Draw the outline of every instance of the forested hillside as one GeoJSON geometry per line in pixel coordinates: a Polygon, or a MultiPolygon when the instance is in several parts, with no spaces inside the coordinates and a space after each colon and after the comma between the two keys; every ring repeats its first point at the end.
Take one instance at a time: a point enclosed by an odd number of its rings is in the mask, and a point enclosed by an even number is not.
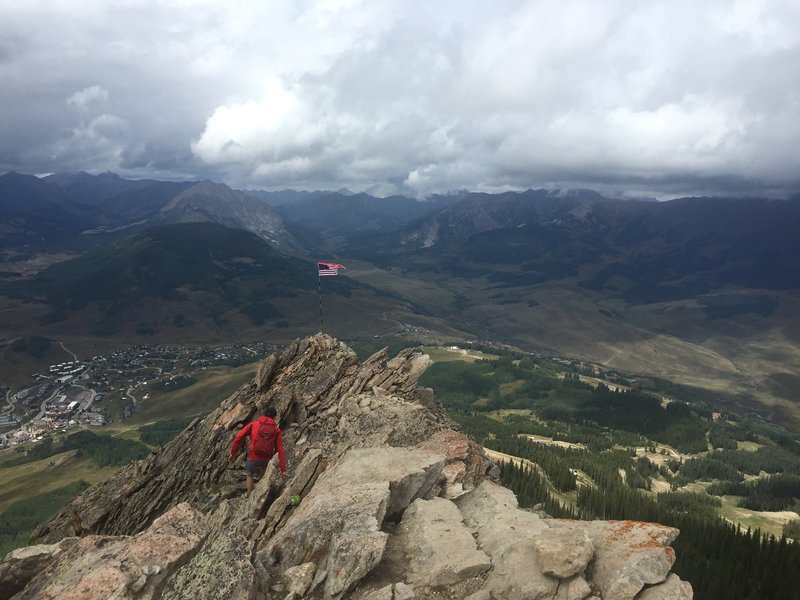
{"type": "Polygon", "coordinates": [[[719,412],[686,394],[689,401],[683,401],[680,387],[647,382],[651,389],[641,389],[634,377],[598,372],[593,366],[495,350],[496,358],[476,361],[452,360],[436,362],[420,380],[431,387],[453,416],[502,463],[502,481],[517,493],[521,506],[542,508],[553,516],[586,519],[628,519],[658,522],[680,528],[681,534],[674,545],[678,558],[674,571],[692,583],[697,599],[800,598],[791,576],[800,570],[800,546],[795,542],[800,516],[800,446],[795,436],[777,427],[719,412]]]}

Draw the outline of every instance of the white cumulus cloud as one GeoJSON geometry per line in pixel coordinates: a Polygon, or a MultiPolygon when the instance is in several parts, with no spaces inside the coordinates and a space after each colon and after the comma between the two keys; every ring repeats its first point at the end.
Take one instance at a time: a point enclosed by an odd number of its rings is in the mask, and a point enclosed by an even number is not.
{"type": "Polygon", "coordinates": [[[0,101],[8,117],[0,122],[0,167],[36,172],[75,168],[111,168],[130,175],[219,178],[235,186],[374,189],[416,194],[465,188],[491,190],[546,185],[629,188],[656,193],[714,192],[713,185],[735,191],[736,182],[756,182],[765,189],[798,186],[800,125],[800,4],[792,0],[649,0],[633,3],[622,0],[503,0],[489,3],[476,0],[373,0],[243,1],[119,2],[50,0],[42,3],[5,3],[0,8],[0,101]]]}

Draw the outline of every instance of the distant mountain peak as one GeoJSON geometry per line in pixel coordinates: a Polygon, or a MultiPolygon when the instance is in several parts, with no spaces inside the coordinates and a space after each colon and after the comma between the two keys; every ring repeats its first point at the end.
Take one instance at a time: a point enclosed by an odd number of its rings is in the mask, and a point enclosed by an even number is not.
{"type": "Polygon", "coordinates": [[[238,190],[234,190],[224,184],[206,180],[197,183],[178,194],[159,211],[151,222],[156,223],[215,222],[226,226],[250,231],[277,247],[285,250],[297,247],[297,243],[286,229],[281,218],[276,211],[263,202],[238,190]]]}
{"type": "Polygon", "coordinates": [[[527,224],[545,222],[562,217],[580,205],[606,201],[603,196],[590,190],[562,190],[530,189],[522,192],[510,191],[499,194],[470,193],[439,211],[415,223],[405,233],[399,243],[408,248],[430,248],[444,241],[463,241],[476,234],[527,224]]]}

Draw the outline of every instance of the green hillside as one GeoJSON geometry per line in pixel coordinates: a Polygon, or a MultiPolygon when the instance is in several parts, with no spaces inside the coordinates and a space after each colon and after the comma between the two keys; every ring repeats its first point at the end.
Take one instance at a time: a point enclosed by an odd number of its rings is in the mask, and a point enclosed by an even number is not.
{"type": "MultiPolygon", "coordinates": [[[[226,335],[264,326],[287,327],[301,319],[312,323],[315,317],[317,279],[315,263],[280,254],[255,234],[210,223],[190,223],[152,227],[123,240],[69,261],[52,265],[29,280],[18,281],[8,286],[6,294],[30,306],[42,303],[49,308],[39,319],[38,327],[44,334],[51,325],[58,331],[77,332],[106,337],[125,331],[144,337],[158,335],[165,339],[192,330],[202,337],[221,339],[226,335]],[[308,314],[299,314],[298,307],[303,307],[308,314]]],[[[349,299],[354,292],[363,300],[378,296],[374,289],[343,276],[325,282],[325,293],[332,305],[339,298],[349,299]]]]}
{"type": "Polygon", "coordinates": [[[790,581],[800,565],[800,547],[786,538],[798,539],[800,528],[800,439],[784,430],[730,413],[724,414],[694,398],[690,390],[654,381],[652,389],[636,390],[634,377],[600,371],[593,365],[497,351],[499,358],[478,362],[455,350],[450,355],[464,359],[435,362],[420,381],[431,386],[454,418],[501,463],[501,481],[516,492],[521,506],[543,508],[553,516],[587,519],[625,519],[657,522],[679,528],[681,533],[673,545],[677,555],[674,571],[692,583],[696,597],[705,599],[796,598],[796,587],[790,581]]]}
{"type": "Polygon", "coordinates": [[[93,301],[133,304],[144,297],[158,297],[166,299],[186,298],[179,288],[225,293],[228,298],[239,299],[248,286],[261,285],[264,292],[280,296],[282,290],[312,289],[314,264],[281,255],[254,234],[209,223],[193,223],[153,227],[111,246],[68,262],[56,264],[41,272],[28,287],[31,292],[43,295],[53,306],[68,309],[80,308],[93,301]]]}

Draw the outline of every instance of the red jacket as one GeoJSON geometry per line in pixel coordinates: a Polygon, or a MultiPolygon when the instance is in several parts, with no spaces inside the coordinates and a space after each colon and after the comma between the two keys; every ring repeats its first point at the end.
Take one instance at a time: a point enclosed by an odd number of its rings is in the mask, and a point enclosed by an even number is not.
{"type": "Polygon", "coordinates": [[[260,455],[254,452],[254,445],[252,442],[253,437],[257,435],[261,426],[270,426],[274,427],[276,436],[274,446],[278,453],[280,462],[280,468],[282,473],[286,474],[286,461],[282,439],[282,434],[280,429],[272,418],[264,416],[260,416],[257,420],[250,423],[241,429],[235,436],[231,449],[231,457],[236,457],[241,443],[245,436],[250,436],[251,441],[248,456],[251,461],[259,461],[270,460],[274,454],[267,456],[260,455]]]}

